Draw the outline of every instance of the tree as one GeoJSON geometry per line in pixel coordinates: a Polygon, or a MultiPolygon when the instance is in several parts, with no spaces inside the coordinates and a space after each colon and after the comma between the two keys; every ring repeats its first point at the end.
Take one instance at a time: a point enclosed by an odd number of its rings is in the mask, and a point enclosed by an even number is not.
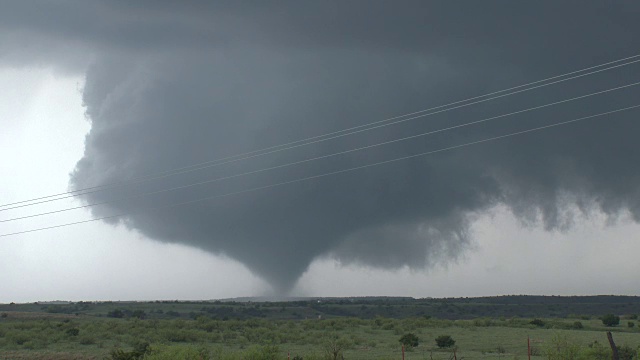
{"type": "Polygon", "coordinates": [[[451,336],[447,335],[441,335],[435,339],[436,343],[439,348],[449,348],[455,345],[455,341],[451,336]]]}
{"type": "Polygon", "coordinates": [[[340,338],[336,335],[331,335],[328,339],[325,345],[325,352],[331,360],[337,360],[342,356],[343,350],[349,347],[350,343],[348,339],[344,338],[340,338]]]}
{"type": "Polygon", "coordinates": [[[140,319],[144,319],[146,318],[146,314],[144,310],[135,310],[132,314],[131,316],[140,319]]]}
{"type": "Polygon", "coordinates": [[[602,317],[602,323],[606,326],[610,327],[619,325],[620,321],[620,317],[612,314],[607,314],[602,317]]]}
{"type": "Polygon", "coordinates": [[[407,333],[400,338],[399,342],[403,344],[406,348],[410,348],[417,347],[419,344],[419,339],[415,334],[411,333],[407,333]]]}

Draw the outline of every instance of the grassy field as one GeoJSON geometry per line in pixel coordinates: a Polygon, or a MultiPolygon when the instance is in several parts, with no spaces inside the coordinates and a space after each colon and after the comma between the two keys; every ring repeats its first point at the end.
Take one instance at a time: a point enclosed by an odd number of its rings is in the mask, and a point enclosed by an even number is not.
{"type": "MultiPolygon", "coordinates": [[[[605,327],[597,316],[581,315],[559,318],[539,318],[537,324],[531,324],[533,318],[507,317],[464,319],[441,319],[425,315],[395,319],[383,317],[365,318],[317,316],[314,308],[283,309],[281,305],[231,304],[166,303],[111,303],[90,305],[83,303],[61,305],[41,304],[0,305],[0,359],[253,359],[258,360],[295,358],[296,354],[306,360],[326,359],[326,352],[331,346],[342,347],[344,359],[401,359],[400,336],[411,332],[419,337],[420,345],[406,352],[405,359],[449,360],[453,355],[453,348],[441,349],[436,346],[435,337],[447,334],[454,339],[457,359],[527,359],[527,338],[531,339],[534,359],[610,359],[606,331],[612,331],[616,343],[637,350],[640,346],[640,325],[635,315],[623,315],[619,326],[605,327]],[[251,311],[268,307],[271,316],[248,316],[251,311]],[[145,356],[135,357],[135,351],[145,344],[149,344],[145,356]],[[577,349],[575,354],[552,356],[565,348],[577,349]],[[284,318],[284,313],[293,318],[306,311],[308,319],[284,318]],[[238,306],[234,311],[222,307],[238,306]]],[[[361,311],[368,310],[359,305],[361,311]]]]}
{"type": "Polygon", "coordinates": [[[35,313],[9,313],[0,323],[0,359],[50,358],[99,359],[108,358],[114,349],[130,350],[140,341],[150,342],[151,347],[165,351],[180,349],[205,350],[214,358],[243,358],[243,353],[251,352],[256,345],[276,345],[280,358],[285,359],[288,352],[308,358],[312,355],[322,355],[333,336],[345,342],[344,359],[400,359],[400,336],[411,331],[421,339],[421,345],[406,354],[406,359],[449,359],[452,349],[437,349],[434,339],[440,335],[450,335],[455,339],[458,358],[480,359],[527,358],[527,337],[531,338],[536,358],[542,358],[554,337],[562,336],[583,349],[595,341],[607,345],[605,330],[613,330],[616,342],[636,348],[640,346],[640,333],[635,325],[632,329],[625,325],[606,329],[599,320],[580,320],[584,329],[568,329],[575,324],[575,319],[544,319],[547,323],[542,327],[529,324],[530,319],[484,319],[468,320],[406,319],[383,319],[365,320],[349,318],[317,320],[213,320],[202,317],[195,320],[155,320],[94,318],[86,316],[51,316],[45,313],[41,319],[35,313]]]}

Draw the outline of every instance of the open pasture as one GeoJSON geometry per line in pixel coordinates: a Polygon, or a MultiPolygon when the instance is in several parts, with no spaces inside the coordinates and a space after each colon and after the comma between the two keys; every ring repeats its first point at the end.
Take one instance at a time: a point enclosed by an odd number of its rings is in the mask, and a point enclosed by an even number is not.
{"type": "MultiPolygon", "coordinates": [[[[366,319],[367,309],[376,308],[375,303],[357,306],[363,318],[333,316],[325,313],[317,315],[317,302],[284,305],[269,303],[203,303],[147,302],[143,303],[77,303],[56,306],[27,304],[0,307],[0,359],[113,359],[117,351],[126,355],[147,344],[145,359],[183,358],[236,359],[284,359],[299,356],[305,359],[324,359],[331,347],[340,348],[345,359],[401,359],[400,337],[410,332],[418,336],[420,345],[406,352],[405,359],[449,360],[456,349],[457,359],[527,359],[527,338],[531,339],[533,359],[549,359],[548,351],[559,346],[573,346],[580,349],[580,359],[597,358],[592,347],[609,349],[605,331],[612,331],[616,344],[634,349],[640,348],[640,325],[635,315],[623,315],[619,326],[606,327],[598,316],[580,315],[558,318],[492,317],[482,317],[467,319],[444,319],[428,315],[393,318],[378,316],[366,319]],[[453,348],[437,348],[435,338],[441,335],[449,335],[456,341],[453,348]],[[299,319],[301,313],[308,318],[299,319]]],[[[413,306],[401,301],[390,301],[383,310],[400,312],[403,306],[413,306]]]]}

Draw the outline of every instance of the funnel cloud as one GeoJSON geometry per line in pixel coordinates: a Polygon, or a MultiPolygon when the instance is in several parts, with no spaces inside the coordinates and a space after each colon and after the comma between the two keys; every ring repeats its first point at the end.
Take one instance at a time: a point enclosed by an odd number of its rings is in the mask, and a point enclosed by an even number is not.
{"type": "MultiPolygon", "coordinates": [[[[632,0],[606,4],[598,1],[486,2],[365,1],[325,2],[84,2],[43,3],[37,12],[22,1],[8,1],[0,15],[0,48],[11,50],[0,61],[9,64],[40,64],[86,75],[82,95],[91,129],[85,140],[85,153],[71,173],[70,189],[121,182],[147,175],[328,133],[467,98],[634,55],[634,35],[640,34],[640,4],[632,0]]],[[[570,228],[575,217],[601,212],[613,219],[625,212],[640,221],[639,111],[630,111],[450,151],[172,208],[144,211],[139,209],[232,193],[448,147],[638,104],[636,87],[406,141],[146,197],[133,195],[271,167],[495,116],[640,81],[640,64],[633,64],[578,79],[395,125],[134,185],[77,196],[85,203],[112,201],[89,209],[95,217],[133,213],[109,222],[122,223],[157,241],[185,244],[239,260],[280,292],[288,292],[313,260],[329,256],[343,263],[390,269],[406,267],[422,269],[456,260],[474,244],[469,228],[475,217],[499,205],[507,207],[526,226],[542,226],[550,232],[570,228]]]]}

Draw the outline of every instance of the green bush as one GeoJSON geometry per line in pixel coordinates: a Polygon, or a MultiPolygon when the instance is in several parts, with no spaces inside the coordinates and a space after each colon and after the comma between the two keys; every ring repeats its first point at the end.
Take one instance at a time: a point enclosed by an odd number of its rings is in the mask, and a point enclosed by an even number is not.
{"type": "Polygon", "coordinates": [[[613,314],[606,314],[608,315],[604,315],[601,320],[604,325],[609,327],[619,325],[620,321],[620,317],[613,314]]]}
{"type": "Polygon", "coordinates": [[[135,318],[141,319],[145,319],[146,318],[146,314],[144,310],[135,310],[132,314],[131,316],[135,318]]]}
{"type": "Polygon", "coordinates": [[[583,324],[579,321],[577,321],[573,323],[572,328],[575,329],[582,329],[584,328],[583,324]]]}
{"type": "Polygon", "coordinates": [[[487,327],[493,326],[495,325],[495,321],[493,319],[489,318],[480,318],[482,319],[478,319],[474,320],[474,325],[478,326],[487,327]]]}
{"type": "Polygon", "coordinates": [[[337,335],[333,335],[326,339],[324,346],[325,353],[329,359],[333,360],[337,360],[343,356],[343,351],[351,346],[351,342],[347,339],[343,337],[338,337],[337,335]]]}
{"type": "Polygon", "coordinates": [[[620,360],[632,360],[636,359],[637,355],[637,351],[629,346],[627,345],[623,345],[618,347],[617,347],[620,360]]]}
{"type": "Polygon", "coordinates": [[[124,312],[118,308],[107,313],[107,317],[118,318],[124,318],[125,316],[124,312]]]}
{"type": "Polygon", "coordinates": [[[579,359],[580,355],[580,348],[576,343],[570,342],[566,336],[557,335],[551,339],[546,350],[546,356],[548,360],[575,360],[579,359]]]}
{"type": "Polygon", "coordinates": [[[280,359],[279,353],[280,351],[278,346],[274,345],[268,345],[266,346],[256,346],[252,347],[246,351],[242,354],[241,358],[245,360],[273,360],[280,359]]]}
{"type": "Polygon", "coordinates": [[[588,348],[584,352],[584,358],[588,359],[599,360],[610,360],[612,356],[610,348],[605,346],[601,344],[596,340],[588,345],[588,348]]]}
{"type": "Polygon", "coordinates": [[[20,333],[15,334],[13,337],[13,341],[18,345],[22,345],[28,342],[31,338],[31,336],[25,333],[20,332],[20,333]]]}
{"type": "Polygon", "coordinates": [[[451,336],[447,335],[442,335],[440,336],[439,336],[435,339],[436,343],[439,348],[449,348],[454,346],[455,345],[455,341],[451,336]]]}
{"type": "Polygon", "coordinates": [[[139,360],[144,358],[150,351],[150,346],[148,342],[139,342],[134,346],[133,350],[127,352],[121,349],[116,349],[112,350],[110,354],[111,356],[111,360],[139,360]]]}
{"type": "Polygon", "coordinates": [[[545,326],[545,322],[543,320],[539,319],[536,318],[531,321],[530,320],[530,324],[540,327],[544,327],[545,326]]]}
{"type": "Polygon", "coordinates": [[[419,344],[419,339],[415,334],[411,333],[407,333],[400,338],[399,342],[403,344],[406,348],[410,348],[417,347],[419,344]]]}

